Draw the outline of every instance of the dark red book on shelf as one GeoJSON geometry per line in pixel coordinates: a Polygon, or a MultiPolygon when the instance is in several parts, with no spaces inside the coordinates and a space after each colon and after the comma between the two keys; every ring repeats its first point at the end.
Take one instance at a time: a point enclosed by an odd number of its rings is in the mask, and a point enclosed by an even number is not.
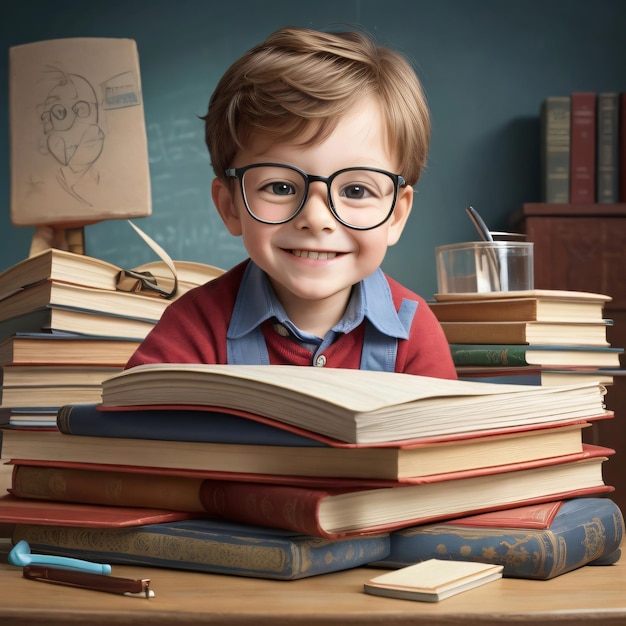
{"type": "Polygon", "coordinates": [[[573,92],[571,96],[570,153],[570,203],[574,204],[578,203],[591,204],[596,202],[595,186],[596,182],[596,94],[591,92],[573,92]]]}
{"type": "Polygon", "coordinates": [[[619,102],[619,155],[618,159],[619,175],[619,200],[622,204],[626,202],[626,92],[620,93],[619,102]]]}

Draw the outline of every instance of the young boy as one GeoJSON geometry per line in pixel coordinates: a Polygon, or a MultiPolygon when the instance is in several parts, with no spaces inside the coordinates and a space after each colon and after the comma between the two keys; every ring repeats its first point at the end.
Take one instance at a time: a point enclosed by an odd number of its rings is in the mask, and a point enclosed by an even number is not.
{"type": "Polygon", "coordinates": [[[205,118],[206,141],[216,177],[212,185],[212,200],[231,235],[241,236],[250,258],[223,275],[173,301],[126,366],[157,362],[252,364],[285,364],[383,370],[446,378],[457,378],[443,329],[423,299],[383,274],[380,267],[387,249],[398,241],[410,214],[414,188],[426,161],[430,132],[428,109],[419,81],[405,58],[357,33],[333,34],[289,27],[276,32],[233,64],[216,87],[205,118]]]}

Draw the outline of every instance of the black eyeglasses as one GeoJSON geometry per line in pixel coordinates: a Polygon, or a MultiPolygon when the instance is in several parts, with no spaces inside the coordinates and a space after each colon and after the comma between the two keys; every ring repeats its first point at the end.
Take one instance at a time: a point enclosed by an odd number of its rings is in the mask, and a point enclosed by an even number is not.
{"type": "Polygon", "coordinates": [[[399,189],[407,184],[403,177],[381,169],[366,167],[345,168],[326,177],[311,175],[293,166],[270,163],[260,163],[225,170],[225,175],[230,178],[238,178],[245,206],[250,215],[259,222],[270,224],[282,224],[294,219],[302,210],[308,198],[310,183],[323,182],[327,187],[327,203],[335,219],[345,226],[357,230],[368,230],[380,226],[390,218],[395,207],[399,189]]]}

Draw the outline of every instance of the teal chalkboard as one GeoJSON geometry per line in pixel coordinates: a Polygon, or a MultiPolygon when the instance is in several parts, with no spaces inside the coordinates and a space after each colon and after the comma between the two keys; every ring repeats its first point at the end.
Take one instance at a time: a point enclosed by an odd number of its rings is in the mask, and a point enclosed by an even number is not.
{"type": "MultiPolygon", "coordinates": [[[[475,239],[475,232],[463,209],[469,202],[478,208],[493,230],[507,229],[508,215],[523,202],[539,201],[539,104],[548,95],[566,95],[574,91],[626,91],[626,57],[623,44],[626,4],[620,0],[530,0],[523,2],[444,0],[433,2],[425,0],[319,0],[315,3],[245,0],[235,2],[114,0],[50,2],[46,0],[23,0],[5,6],[0,24],[0,37],[7,60],[9,46],[43,39],[81,36],[128,37],[137,40],[142,74],[154,214],[136,222],[174,257],[229,267],[246,255],[239,240],[231,237],[222,226],[210,201],[211,170],[198,116],[204,114],[211,91],[224,70],[241,54],[278,27],[290,24],[324,29],[358,25],[376,36],[379,42],[399,49],[412,59],[423,82],[432,110],[433,136],[428,167],[417,188],[414,210],[402,241],[389,251],[384,267],[394,277],[429,298],[436,289],[434,246],[475,239]]],[[[125,222],[109,222],[87,227],[87,253],[129,267],[152,259],[153,255],[125,222]]],[[[5,196],[0,213],[0,270],[28,255],[31,229],[11,227],[8,217],[8,130],[0,124],[0,188],[5,196]]],[[[8,119],[6,67],[0,67],[0,118],[8,119]]]]}

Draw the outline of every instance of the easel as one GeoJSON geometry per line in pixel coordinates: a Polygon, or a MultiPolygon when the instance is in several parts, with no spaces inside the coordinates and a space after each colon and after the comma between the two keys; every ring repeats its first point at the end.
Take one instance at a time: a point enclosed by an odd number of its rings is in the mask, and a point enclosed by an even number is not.
{"type": "Polygon", "coordinates": [[[53,226],[38,226],[31,242],[30,257],[45,249],[50,248],[55,248],[79,254],[85,254],[85,243],[84,226],[65,228],[53,226]]]}

